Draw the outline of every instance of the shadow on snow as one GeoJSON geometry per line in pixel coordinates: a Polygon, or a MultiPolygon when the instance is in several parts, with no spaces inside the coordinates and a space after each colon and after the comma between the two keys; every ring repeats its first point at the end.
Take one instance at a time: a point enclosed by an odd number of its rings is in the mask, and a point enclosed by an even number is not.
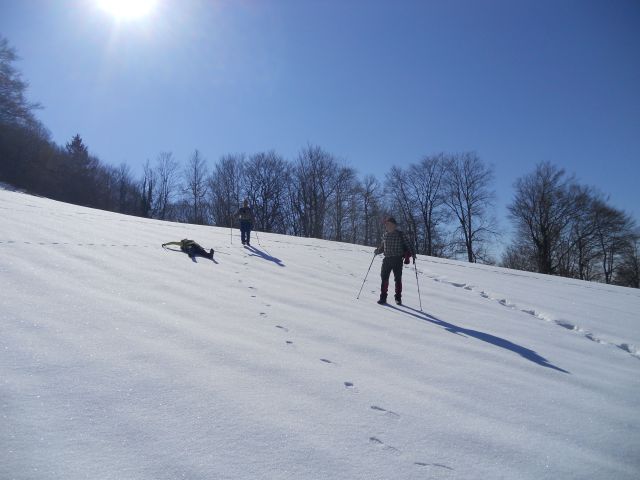
{"type": "Polygon", "coordinates": [[[438,326],[453,334],[475,338],[516,353],[528,360],[537,364],[564,373],[569,374],[571,373],[552,364],[546,359],[534,351],[497,336],[474,330],[460,327],[450,323],[441,320],[431,315],[407,306],[402,305],[405,308],[398,308],[391,305],[387,305],[392,309],[438,326]]]}
{"type": "Polygon", "coordinates": [[[254,256],[273,262],[277,265],[281,267],[285,267],[284,263],[279,259],[270,255],[266,251],[262,251],[253,246],[249,245],[245,245],[245,248],[250,252],[248,256],[254,256]]]}

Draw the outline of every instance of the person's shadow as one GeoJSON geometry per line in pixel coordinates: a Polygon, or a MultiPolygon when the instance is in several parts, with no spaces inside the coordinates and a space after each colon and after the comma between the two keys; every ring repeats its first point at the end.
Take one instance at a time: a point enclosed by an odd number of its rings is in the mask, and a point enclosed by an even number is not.
{"type": "Polygon", "coordinates": [[[284,263],[279,259],[269,254],[264,251],[260,250],[253,246],[249,245],[245,245],[245,248],[250,252],[248,256],[256,256],[268,261],[270,261],[281,267],[285,267],[284,263]]]}
{"type": "Polygon", "coordinates": [[[552,364],[546,359],[532,350],[514,343],[508,340],[486,333],[461,327],[441,320],[429,314],[404,305],[402,309],[391,305],[387,305],[392,309],[436,325],[453,334],[475,338],[505,349],[513,352],[528,360],[537,364],[564,373],[569,374],[571,373],[552,364]]]}

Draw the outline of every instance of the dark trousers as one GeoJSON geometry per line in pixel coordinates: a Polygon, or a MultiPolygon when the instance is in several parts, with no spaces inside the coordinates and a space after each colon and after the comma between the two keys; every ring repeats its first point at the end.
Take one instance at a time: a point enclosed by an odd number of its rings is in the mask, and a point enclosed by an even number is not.
{"type": "Polygon", "coordinates": [[[384,257],[381,270],[381,277],[382,281],[381,288],[381,295],[386,298],[388,289],[390,275],[393,270],[395,285],[395,293],[397,297],[400,297],[402,292],[402,282],[401,282],[403,266],[403,256],[393,256],[391,257],[384,257]]]}
{"type": "Polygon", "coordinates": [[[187,253],[189,257],[201,256],[204,257],[210,258],[210,253],[203,249],[200,245],[196,244],[191,244],[184,249],[185,253],[187,253]]]}
{"type": "Polygon", "coordinates": [[[250,234],[252,229],[252,225],[250,221],[242,220],[240,222],[241,240],[242,244],[250,244],[250,234]]]}

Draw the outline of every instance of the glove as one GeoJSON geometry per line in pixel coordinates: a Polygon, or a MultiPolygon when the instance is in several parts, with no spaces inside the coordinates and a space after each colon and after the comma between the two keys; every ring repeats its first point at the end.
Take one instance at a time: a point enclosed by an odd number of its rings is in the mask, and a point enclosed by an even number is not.
{"type": "Polygon", "coordinates": [[[413,257],[413,263],[415,266],[416,260],[416,255],[413,255],[412,259],[413,257]]]}
{"type": "Polygon", "coordinates": [[[374,255],[379,255],[381,253],[379,248],[376,248],[374,251],[374,255]]]}
{"type": "Polygon", "coordinates": [[[409,260],[411,256],[410,252],[406,251],[404,257],[404,264],[409,264],[409,260]]]}

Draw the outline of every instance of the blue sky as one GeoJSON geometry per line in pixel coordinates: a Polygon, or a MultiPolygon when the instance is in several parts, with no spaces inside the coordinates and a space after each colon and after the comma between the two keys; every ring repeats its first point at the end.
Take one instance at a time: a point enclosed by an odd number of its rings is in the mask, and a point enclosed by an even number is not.
{"type": "Polygon", "coordinates": [[[274,149],[291,160],[307,142],[320,145],[364,174],[383,176],[393,164],[405,166],[427,154],[473,150],[496,170],[497,216],[508,231],[505,205],[511,200],[513,181],[542,161],[551,161],[610,195],[612,204],[640,219],[640,16],[638,0],[592,1],[457,0],[451,1],[277,0],[160,0],[152,15],[136,21],[119,22],[97,7],[97,0],[0,0],[0,29],[23,59],[17,64],[30,84],[29,97],[46,107],[37,114],[60,145],[79,132],[93,153],[109,164],[129,163],[137,174],[146,159],[154,160],[160,151],[170,151],[182,162],[197,148],[212,165],[223,154],[274,149]]]}

